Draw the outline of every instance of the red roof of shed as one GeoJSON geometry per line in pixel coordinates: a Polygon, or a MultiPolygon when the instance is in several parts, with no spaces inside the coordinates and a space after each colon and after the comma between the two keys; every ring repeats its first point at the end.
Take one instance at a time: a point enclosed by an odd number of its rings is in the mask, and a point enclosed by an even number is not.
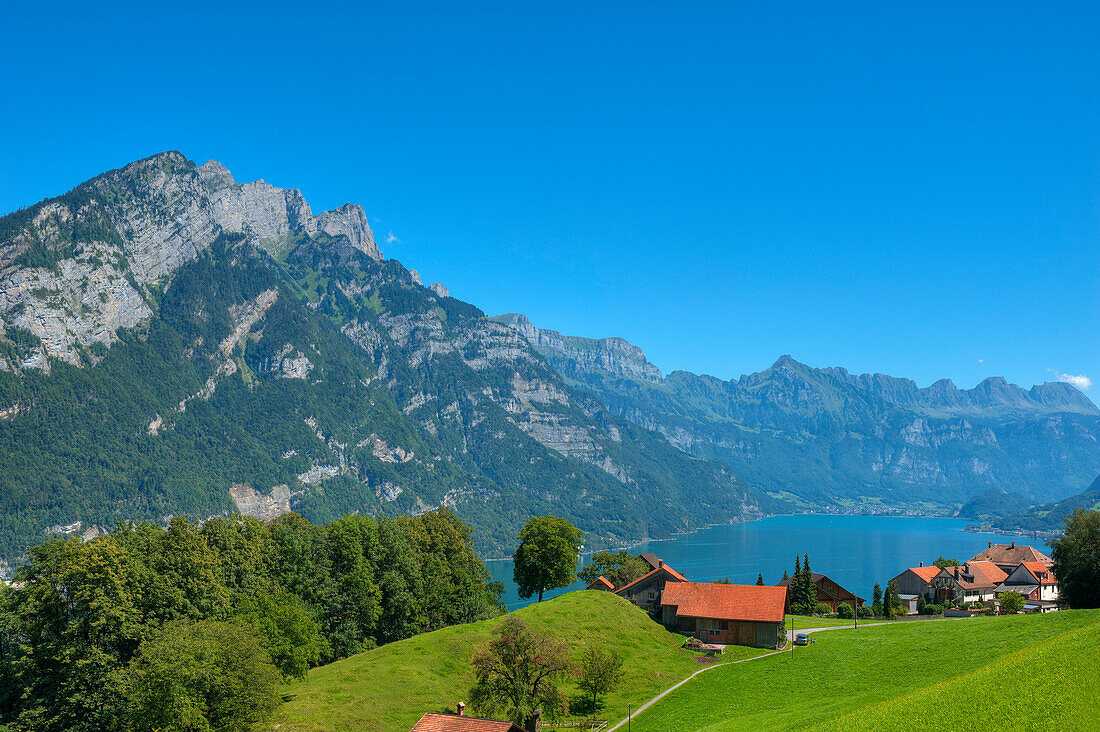
{"type": "Polygon", "coordinates": [[[667,565],[662,564],[657,568],[652,570],[641,577],[621,587],[614,590],[615,594],[619,595],[628,588],[639,583],[655,574],[664,572],[669,574],[677,584],[687,581],[685,577],[667,565]]]}
{"type": "Polygon", "coordinates": [[[682,616],[731,620],[769,622],[783,622],[788,588],[775,586],[737,585],[683,582],[666,584],[662,598],[662,604],[676,606],[676,616],[682,616]]]}
{"type": "Polygon", "coordinates": [[[426,713],[409,732],[524,732],[523,728],[511,722],[485,719],[448,714],[426,713]]]}

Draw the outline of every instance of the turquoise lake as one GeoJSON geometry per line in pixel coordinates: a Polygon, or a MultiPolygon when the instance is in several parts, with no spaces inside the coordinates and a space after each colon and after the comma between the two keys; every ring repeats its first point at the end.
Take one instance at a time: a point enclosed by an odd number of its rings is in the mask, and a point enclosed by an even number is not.
{"type": "MultiPolygon", "coordinates": [[[[907,567],[932,563],[939,555],[964,561],[988,546],[988,542],[1007,543],[1014,539],[1019,543],[1028,543],[1047,554],[1050,550],[1040,540],[962,531],[968,522],[962,519],[805,514],[772,517],[755,522],[716,526],[669,540],[646,542],[630,549],[634,554],[651,551],[690,580],[705,582],[728,576],[734,583],[753,584],[760,572],[768,585],[780,582],[784,570],[792,572],[796,554],[808,553],[812,570],[824,574],[869,601],[874,583],[884,583],[907,567]]],[[[511,560],[487,561],[493,579],[505,582],[504,600],[509,609],[521,608],[532,601],[520,599],[513,582],[511,560]]],[[[581,583],[544,594],[546,598],[584,587],[581,583]]],[[[585,555],[582,565],[590,559],[585,555]]]]}

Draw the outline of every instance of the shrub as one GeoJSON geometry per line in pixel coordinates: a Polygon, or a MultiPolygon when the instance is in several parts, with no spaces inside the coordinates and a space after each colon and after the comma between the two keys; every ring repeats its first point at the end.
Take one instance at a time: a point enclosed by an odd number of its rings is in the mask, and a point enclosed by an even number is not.
{"type": "Polygon", "coordinates": [[[862,619],[869,618],[873,618],[873,608],[865,606],[863,606],[858,609],[858,617],[862,619]]]}
{"type": "Polygon", "coordinates": [[[849,605],[839,604],[837,610],[836,617],[843,619],[850,619],[853,617],[853,613],[852,609],[849,605]]]}
{"type": "Polygon", "coordinates": [[[814,615],[826,615],[831,613],[831,608],[825,603],[820,602],[815,605],[814,610],[814,615]]]}

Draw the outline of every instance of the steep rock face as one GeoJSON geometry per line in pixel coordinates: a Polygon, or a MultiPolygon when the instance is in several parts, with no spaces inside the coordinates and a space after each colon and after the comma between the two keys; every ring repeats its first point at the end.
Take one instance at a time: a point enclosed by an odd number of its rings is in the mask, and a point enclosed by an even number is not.
{"type": "MultiPolygon", "coordinates": [[[[299,192],[258,182],[242,184],[213,160],[198,167],[177,153],[165,153],[98,177],[61,196],[0,220],[0,453],[9,457],[0,473],[0,558],[9,563],[48,526],[113,526],[119,519],[160,521],[178,513],[199,519],[236,510],[267,518],[294,509],[319,522],[352,512],[397,516],[448,505],[473,526],[480,551],[498,556],[512,551],[515,534],[529,515],[565,516],[584,530],[589,547],[667,536],[706,524],[757,517],[780,504],[746,487],[727,465],[687,456],[656,434],[614,416],[591,394],[571,388],[519,331],[454,298],[440,285],[424,288],[415,272],[380,255],[361,207],[350,205],[314,216],[299,192]]],[[[641,355],[624,341],[597,348],[594,363],[611,364],[641,355]]],[[[653,374],[642,358],[622,373],[653,374]]]]}
{"type": "Polygon", "coordinates": [[[75,365],[97,358],[87,350],[93,343],[109,344],[117,340],[118,331],[148,320],[153,315],[154,288],[163,288],[180,267],[194,260],[223,233],[239,233],[260,244],[294,244],[322,232],[330,249],[353,248],[376,260],[382,259],[361,206],[349,204],[314,216],[299,190],[277,188],[261,181],[238,185],[223,165],[213,160],[197,167],[178,152],[167,152],[133,163],[90,180],[68,193],[7,217],[8,225],[0,236],[0,334],[12,326],[31,332],[41,343],[24,349],[17,359],[0,353],[0,369],[23,368],[48,369],[51,356],[75,365]]]}
{"type": "Polygon", "coordinates": [[[567,375],[594,370],[625,378],[658,383],[662,377],[660,370],[647,361],[641,349],[620,338],[592,339],[563,335],[557,331],[538,329],[522,314],[507,314],[493,318],[498,322],[508,325],[521,332],[530,343],[542,351],[553,353],[558,370],[567,375]]]}
{"type": "Polygon", "coordinates": [[[989,378],[971,390],[960,390],[947,379],[922,389],[911,380],[876,374],[853,375],[841,368],[813,369],[785,355],[766,370],[729,381],[677,371],[665,377],[636,369],[645,359],[641,353],[619,348],[625,359],[590,358],[591,346],[579,357],[572,338],[536,328],[523,316],[509,315],[498,319],[511,325],[573,383],[591,390],[616,414],[665,435],[672,444],[696,456],[723,459],[751,484],[779,494],[797,496],[812,504],[839,505],[848,509],[885,510],[891,507],[925,508],[939,505],[944,511],[987,489],[1020,493],[1037,501],[1065,496],[1087,477],[1100,470],[1100,410],[1080,392],[1066,384],[1043,384],[1026,391],[999,378],[989,378]]]}

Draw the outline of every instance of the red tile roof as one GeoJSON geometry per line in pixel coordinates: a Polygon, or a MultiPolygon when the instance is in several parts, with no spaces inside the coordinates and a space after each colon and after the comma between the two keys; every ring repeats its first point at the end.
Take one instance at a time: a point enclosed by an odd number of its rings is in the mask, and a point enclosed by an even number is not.
{"type": "Polygon", "coordinates": [[[985,575],[987,579],[995,584],[1001,583],[1008,577],[1008,573],[1003,570],[996,564],[990,561],[975,561],[968,564],[971,569],[978,569],[985,575]]]}
{"type": "Polygon", "coordinates": [[[643,581],[657,573],[664,572],[668,573],[675,582],[687,582],[688,580],[682,575],[667,565],[662,565],[657,568],[652,570],[646,574],[630,583],[614,590],[615,595],[619,595],[625,590],[643,581]]]}
{"type": "Polygon", "coordinates": [[[1000,565],[1017,565],[1024,562],[1041,562],[1049,566],[1053,560],[1048,556],[1027,545],[1018,545],[1014,542],[1010,544],[995,544],[971,558],[969,562],[990,561],[1000,565]]]}
{"type": "Polygon", "coordinates": [[[676,616],[732,620],[767,622],[783,622],[787,593],[786,587],[771,586],[718,584],[684,582],[666,584],[661,603],[666,606],[676,606],[676,616]]]}
{"type": "Polygon", "coordinates": [[[426,713],[412,728],[409,732],[524,732],[523,728],[510,722],[477,718],[450,714],[426,713]]]}
{"type": "Polygon", "coordinates": [[[614,590],[614,585],[601,574],[598,578],[587,585],[586,589],[597,589],[614,590]]]}
{"type": "Polygon", "coordinates": [[[1033,562],[1030,561],[1021,563],[1027,570],[1031,572],[1040,583],[1046,585],[1057,584],[1057,580],[1048,566],[1042,562],[1033,562]],[[1046,578],[1043,577],[1043,573],[1046,573],[1046,578]]]}
{"type": "Polygon", "coordinates": [[[930,566],[909,568],[908,570],[919,576],[923,580],[927,583],[931,581],[938,573],[939,575],[940,568],[933,565],[930,566]]]}
{"type": "Polygon", "coordinates": [[[1008,575],[991,562],[974,562],[958,566],[951,566],[943,568],[937,576],[948,576],[964,589],[988,589],[997,587],[1008,575]],[[993,572],[998,579],[989,576],[986,571],[993,572]],[[968,581],[965,576],[969,576],[973,579],[968,581]]]}

